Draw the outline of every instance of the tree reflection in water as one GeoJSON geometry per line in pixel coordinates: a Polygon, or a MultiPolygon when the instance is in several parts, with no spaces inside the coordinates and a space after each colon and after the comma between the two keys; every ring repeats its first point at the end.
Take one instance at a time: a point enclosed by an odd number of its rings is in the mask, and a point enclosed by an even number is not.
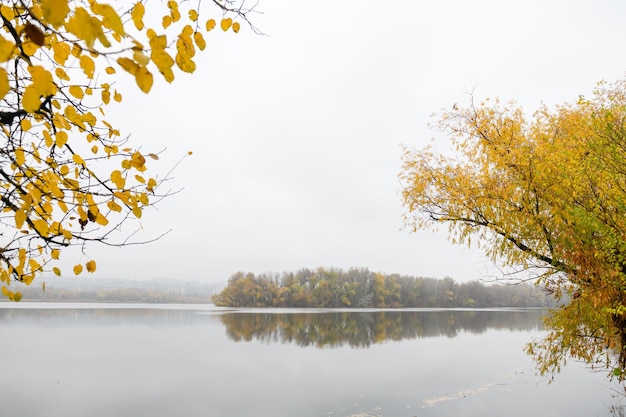
{"type": "Polygon", "coordinates": [[[456,337],[460,332],[482,333],[490,329],[505,330],[530,330],[541,329],[546,310],[486,310],[390,311],[288,312],[249,312],[241,311],[225,314],[220,317],[229,338],[234,341],[260,341],[266,343],[292,343],[302,347],[314,346],[319,348],[349,346],[355,348],[369,348],[372,344],[409,339],[435,337],[456,337]]]}

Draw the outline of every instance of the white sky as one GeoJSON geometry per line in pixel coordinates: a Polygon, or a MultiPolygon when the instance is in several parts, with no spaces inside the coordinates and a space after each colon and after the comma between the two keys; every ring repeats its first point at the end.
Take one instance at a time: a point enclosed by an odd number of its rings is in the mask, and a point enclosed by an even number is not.
{"type": "MultiPolygon", "coordinates": [[[[96,276],[141,279],[160,277],[224,282],[234,271],[290,271],[305,267],[367,267],[374,271],[436,277],[450,276],[460,281],[492,277],[498,271],[478,252],[449,244],[444,233],[421,232],[414,234],[402,229],[398,175],[401,164],[401,144],[421,148],[433,139],[444,147],[446,137],[428,127],[432,114],[456,104],[467,105],[471,90],[477,98],[492,97],[518,101],[531,114],[541,102],[549,105],[576,100],[579,94],[588,95],[597,81],[621,79],[625,74],[626,2],[616,0],[556,1],[453,0],[376,2],[367,0],[315,1],[261,0],[253,22],[270,36],[257,36],[244,26],[239,34],[216,31],[207,35],[208,48],[197,57],[198,70],[193,76],[179,75],[171,86],[158,77],[152,92],[146,96],[135,87],[124,89],[124,104],[108,111],[108,117],[146,151],[168,148],[157,169],[163,174],[188,150],[194,151],[176,170],[172,187],[185,189],[143,216],[141,238],[149,239],[172,227],[173,231],[156,243],[119,249],[89,246],[87,254],[98,261],[96,276]]],[[[82,257],[66,256],[67,270],[82,257]]]]}

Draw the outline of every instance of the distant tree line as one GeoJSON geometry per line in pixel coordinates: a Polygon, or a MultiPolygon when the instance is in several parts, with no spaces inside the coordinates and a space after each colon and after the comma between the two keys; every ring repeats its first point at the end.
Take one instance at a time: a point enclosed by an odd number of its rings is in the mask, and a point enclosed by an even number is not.
{"type": "Polygon", "coordinates": [[[473,281],[466,283],[458,283],[451,278],[438,279],[372,272],[365,268],[352,268],[346,271],[333,268],[318,268],[314,270],[304,268],[294,272],[253,274],[249,273],[237,272],[229,278],[227,287],[212,297],[213,302],[219,306],[242,307],[324,307],[328,308],[357,307],[391,308],[414,307],[553,307],[554,301],[542,289],[528,284],[506,285],[499,284],[487,285],[480,281],[473,281]]]}
{"type": "Polygon", "coordinates": [[[63,302],[103,302],[110,303],[114,302],[119,303],[210,303],[212,294],[208,292],[198,292],[186,294],[163,290],[146,288],[127,288],[91,289],[87,290],[63,288],[48,288],[44,291],[41,287],[26,287],[22,292],[25,300],[32,301],[63,302]]]}

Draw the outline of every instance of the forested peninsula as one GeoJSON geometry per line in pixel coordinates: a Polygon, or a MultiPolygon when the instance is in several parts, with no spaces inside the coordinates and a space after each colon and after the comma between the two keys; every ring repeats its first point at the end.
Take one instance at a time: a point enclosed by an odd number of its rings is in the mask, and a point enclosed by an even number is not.
{"type": "Polygon", "coordinates": [[[238,272],[231,276],[226,287],[220,293],[213,296],[212,300],[217,306],[240,307],[309,307],[332,308],[360,307],[365,308],[450,308],[459,307],[476,308],[499,307],[554,307],[555,300],[538,287],[524,283],[506,285],[497,283],[489,285],[477,280],[461,284],[450,278],[439,279],[372,272],[365,268],[352,268],[347,271],[333,268],[318,268],[313,270],[304,268],[296,272],[270,273],[257,274],[238,272]]]}

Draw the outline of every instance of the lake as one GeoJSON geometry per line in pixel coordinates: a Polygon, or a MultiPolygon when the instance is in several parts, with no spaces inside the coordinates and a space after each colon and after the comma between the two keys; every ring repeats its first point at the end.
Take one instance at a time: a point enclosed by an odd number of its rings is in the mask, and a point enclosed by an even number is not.
{"type": "Polygon", "coordinates": [[[522,349],[526,343],[545,334],[541,324],[543,310],[397,310],[231,309],[197,305],[44,304],[46,303],[0,303],[0,320],[3,358],[0,379],[0,415],[15,417],[128,417],[203,416],[297,417],[560,416],[624,416],[626,403],[618,386],[606,379],[605,374],[571,362],[552,384],[535,374],[532,362],[522,349]]]}

